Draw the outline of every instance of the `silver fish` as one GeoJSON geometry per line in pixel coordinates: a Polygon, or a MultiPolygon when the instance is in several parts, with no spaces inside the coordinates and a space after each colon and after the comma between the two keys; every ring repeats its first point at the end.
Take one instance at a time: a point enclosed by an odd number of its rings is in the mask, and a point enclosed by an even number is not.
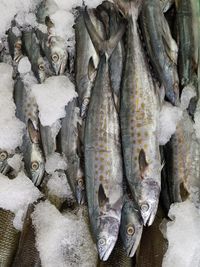
{"type": "Polygon", "coordinates": [[[106,261],[110,255],[116,243],[118,236],[121,214],[123,192],[122,187],[122,180],[123,176],[120,137],[119,120],[113,97],[109,72],[109,68],[108,59],[114,49],[124,33],[125,29],[125,24],[120,25],[118,32],[113,38],[106,41],[100,37],[91,21],[86,10],[84,13],[84,20],[94,46],[101,56],[95,80],[86,120],[84,146],[86,185],[90,220],[94,236],[96,241],[99,254],[101,260],[106,261]]]}
{"type": "Polygon", "coordinates": [[[134,256],[140,242],[141,236],[142,236],[143,226],[143,222],[140,213],[140,211],[135,202],[127,196],[125,199],[122,210],[121,224],[120,227],[120,234],[124,249],[125,249],[127,256],[132,257],[134,256]]]}
{"type": "MultiPolygon", "coordinates": [[[[126,175],[131,192],[139,207],[145,225],[152,225],[157,209],[159,198],[161,182],[161,169],[159,148],[157,132],[158,130],[158,116],[160,108],[158,98],[158,90],[152,79],[144,54],[139,36],[137,22],[140,5],[142,1],[134,1],[132,2],[123,2],[123,8],[126,12],[128,21],[127,38],[126,57],[124,73],[122,84],[122,96],[121,101],[120,116],[122,140],[122,145],[126,175]]],[[[122,4],[119,0],[118,4],[122,4]]]]}
{"type": "Polygon", "coordinates": [[[160,0],[145,0],[142,6],[141,24],[143,31],[143,35],[146,45],[149,56],[153,66],[158,76],[160,83],[165,87],[166,96],[171,103],[175,105],[179,103],[179,80],[177,72],[177,62],[178,50],[177,45],[174,39],[172,38],[168,24],[161,9],[160,0]]]}
{"type": "Polygon", "coordinates": [[[34,73],[40,83],[44,82],[45,78],[46,78],[45,69],[45,63],[43,58],[40,52],[40,48],[38,40],[35,33],[33,29],[22,32],[24,33],[23,34],[23,41],[25,48],[26,52],[31,63],[31,66],[34,73]]]}
{"type": "Polygon", "coordinates": [[[83,204],[85,201],[85,190],[84,177],[80,162],[80,150],[79,146],[78,127],[78,121],[79,113],[78,102],[76,98],[69,102],[65,109],[66,111],[66,117],[61,120],[60,141],[60,147],[62,152],[66,158],[68,167],[67,166],[66,174],[71,188],[77,199],[78,203],[83,204]]]}
{"type": "Polygon", "coordinates": [[[40,185],[43,177],[44,171],[44,161],[43,154],[40,147],[40,140],[38,126],[39,122],[38,121],[38,109],[34,98],[31,94],[29,90],[26,90],[26,87],[20,77],[15,81],[14,92],[14,98],[16,106],[16,115],[19,119],[25,123],[27,127],[23,137],[23,143],[21,149],[23,153],[25,163],[25,167],[28,175],[36,186],[40,185]]]}

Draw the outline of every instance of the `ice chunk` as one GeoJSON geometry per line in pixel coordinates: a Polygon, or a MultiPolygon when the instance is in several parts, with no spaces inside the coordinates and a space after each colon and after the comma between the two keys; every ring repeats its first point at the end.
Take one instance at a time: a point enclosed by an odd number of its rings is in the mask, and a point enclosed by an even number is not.
{"type": "Polygon", "coordinates": [[[0,149],[5,150],[8,152],[11,152],[19,146],[21,145],[22,141],[22,137],[24,128],[24,124],[18,119],[16,118],[15,114],[15,110],[16,108],[13,99],[13,85],[12,74],[13,70],[11,66],[7,64],[3,63],[0,63],[0,85],[1,83],[0,90],[0,144],[0,149]]]}
{"type": "Polygon", "coordinates": [[[199,255],[200,247],[200,215],[199,211],[190,200],[180,203],[172,204],[169,212],[169,216],[173,221],[167,223],[166,228],[166,236],[168,240],[168,249],[163,260],[162,267],[189,267],[200,266],[200,253],[199,255]]]}
{"type": "Polygon", "coordinates": [[[59,119],[64,117],[66,113],[65,112],[65,107],[73,98],[77,97],[77,93],[75,91],[74,86],[70,80],[65,76],[53,76],[55,77],[50,77],[42,84],[33,85],[32,89],[34,96],[35,94],[36,101],[39,107],[39,114],[40,120],[43,126],[50,126],[59,119]]]}
{"type": "MultiPolygon", "coordinates": [[[[85,1],[85,6],[86,4],[88,8],[95,8],[103,2],[103,0],[85,0],[84,3],[85,1]]],[[[112,2],[111,0],[110,2],[112,2]]]]}
{"type": "Polygon", "coordinates": [[[28,57],[23,57],[19,62],[18,66],[18,70],[20,74],[24,74],[30,72],[31,70],[31,65],[29,60],[28,57]]]}
{"type": "Polygon", "coordinates": [[[159,125],[159,141],[160,145],[164,145],[169,141],[171,137],[175,132],[177,124],[180,120],[182,115],[182,110],[179,108],[171,105],[170,103],[166,102],[165,102],[162,107],[161,112],[160,110],[159,125]]]}
{"type": "Polygon", "coordinates": [[[60,9],[63,9],[68,11],[73,10],[71,9],[79,6],[82,6],[82,2],[84,1],[80,0],[67,0],[69,1],[63,0],[55,0],[55,2],[60,9]]]}
{"type": "Polygon", "coordinates": [[[10,167],[11,166],[16,172],[17,173],[22,169],[23,165],[22,159],[23,159],[22,155],[20,154],[15,154],[13,157],[8,159],[7,161],[10,167]]]}
{"type": "Polygon", "coordinates": [[[46,161],[45,168],[47,173],[52,174],[54,171],[59,170],[66,170],[67,168],[67,163],[65,159],[58,153],[54,153],[49,156],[48,156],[46,161]]]}
{"type": "Polygon", "coordinates": [[[32,215],[33,224],[36,230],[36,246],[40,253],[41,263],[43,267],[51,267],[64,266],[68,267],[70,266],[74,267],[78,266],[87,267],[97,267],[97,252],[89,231],[87,216],[80,207],[80,211],[76,214],[68,212],[63,216],[56,208],[47,201],[44,202],[40,202],[36,207],[32,215]]]}
{"type": "Polygon", "coordinates": [[[49,191],[50,194],[62,198],[72,199],[73,197],[71,189],[68,183],[67,178],[64,172],[59,172],[57,171],[52,174],[47,183],[47,187],[49,191]]]}
{"type": "Polygon", "coordinates": [[[5,35],[6,30],[11,26],[11,22],[14,18],[15,15],[19,12],[24,12],[26,13],[33,12],[38,4],[41,0],[33,0],[35,1],[29,0],[25,0],[27,1],[21,0],[1,0],[0,3],[1,16],[0,17],[0,38],[5,35]]]}
{"type": "Polygon", "coordinates": [[[196,94],[195,87],[192,85],[188,85],[184,87],[182,91],[181,98],[181,109],[184,110],[188,108],[190,100],[194,97],[196,96],[196,94]]]}
{"type": "Polygon", "coordinates": [[[32,203],[42,196],[40,192],[34,185],[28,177],[22,172],[21,171],[15,179],[10,179],[4,175],[0,174],[0,207],[6,210],[10,210],[11,212],[15,213],[16,216],[14,222],[14,226],[19,230],[21,230],[22,226],[22,221],[26,211],[29,204],[32,203]]]}

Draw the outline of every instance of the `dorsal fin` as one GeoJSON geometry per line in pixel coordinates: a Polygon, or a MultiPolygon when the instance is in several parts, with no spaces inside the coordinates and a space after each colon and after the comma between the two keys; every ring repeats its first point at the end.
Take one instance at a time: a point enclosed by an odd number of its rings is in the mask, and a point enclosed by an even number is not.
{"type": "Polygon", "coordinates": [[[139,167],[141,175],[142,179],[145,171],[148,166],[147,160],[146,159],[146,155],[144,149],[141,149],[139,155],[138,162],[139,160],[139,167]]]}
{"type": "Polygon", "coordinates": [[[106,195],[103,187],[101,183],[99,186],[98,194],[98,198],[99,206],[101,207],[105,206],[106,203],[109,202],[109,197],[108,199],[106,195]]]}

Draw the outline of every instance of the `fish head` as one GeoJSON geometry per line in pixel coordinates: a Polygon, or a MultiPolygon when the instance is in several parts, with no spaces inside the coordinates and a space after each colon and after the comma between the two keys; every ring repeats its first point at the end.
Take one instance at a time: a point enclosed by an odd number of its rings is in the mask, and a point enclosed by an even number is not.
{"type": "Polygon", "coordinates": [[[139,209],[135,206],[132,200],[125,202],[123,207],[122,210],[122,214],[120,228],[120,234],[124,248],[126,252],[128,257],[132,257],[134,256],[140,241],[143,229],[143,222],[140,213],[139,209]]]}
{"type": "Polygon", "coordinates": [[[32,148],[30,164],[29,168],[31,177],[32,178],[32,182],[37,186],[39,186],[41,183],[44,173],[45,168],[44,159],[42,155],[42,153],[39,147],[38,148],[38,144],[33,144],[32,148]]]}
{"type": "Polygon", "coordinates": [[[37,63],[38,69],[38,79],[40,83],[43,83],[45,80],[46,76],[45,69],[45,65],[44,61],[42,57],[41,56],[38,60],[38,65],[37,63]]]}
{"type": "Polygon", "coordinates": [[[86,196],[85,185],[84,181],[83,172],[79,170],[78,173],[78,178],[76,184],[77,182],[76,187],[76,196],[78,203],[82,205],[83,204],[86,202],[86,196]]]}
{"type": "Polygon", "coordinates": [[[7,151],[3,150],[0,150],[0,173],[6,174],[4,173],[6,172],[8,165],[9,167],[7,160],[9,157],[9,153],[8,155],[7,151]]]}
{"type": "Polygon", "coordinates": [[[94,234],[97,236],[97,247],[100,259],[103,261],[106,261],[109,257],[114,247],[117,240],[118,236],[120,221],[117,219],[113,217],[107,216],[109,217],[105,216],[99,218],[99,222],[97,230],[97,233],[94,234]]]}
{"type": "Polygon", "coordinates": [[[50,51],[51,63],[54,70],[57,76],[64,73],[67,61],[67,50],[63,40],[61,38],[55,37],[51,37],[50,46],[50,51]]]}

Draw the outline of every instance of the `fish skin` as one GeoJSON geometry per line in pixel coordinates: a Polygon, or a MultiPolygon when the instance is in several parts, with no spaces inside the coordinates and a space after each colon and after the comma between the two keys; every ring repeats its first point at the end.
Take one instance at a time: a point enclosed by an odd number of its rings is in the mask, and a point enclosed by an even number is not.
{"type": "Polygon", "coordinates": [[[94,237],[96,241],[99,254],[101,260],[106,261],[109,257],[114,247],[118,237],[123,197],[122,181],[123,175],[121,150],[119,121],[118,114],[115,106],[112,92],[108,59],[118,42],[122,37],[125,30],[125,24],[119,29],[117,35],[112,39],[106,41],[101,39],[94,27],[86,10],[84,13],[84,20],[92,41],[97,51],[99,51],[100,59],[95,80],[86,120],[84,144],[85,169],[87,197],[89,210],[90,220],[94,237]]]}
{"type": "MultiPolygon", "coordinates": [[[[122,76],[123,69],[125,56],[124,45],[123,39],[121,39],[118,43],[112,54],[109,59],[109,64],[110,68],[109,68],[112,86],[114,99],[117,110],[119,111],[120,99],[120,92],[122,76]]],[[[122,17],[120,17],[119,12],[116,6],[112,3],[108,1],[104,1],[98,8],[100,18],[104,24],[107,34],[107,38],[110,38],[115,35],[121,22],[122,22],[122,17]],[[106,17],[105,15],[106,12],[106,17]]]]}
{"type": "Polygon", "coordinates": [[[158,76],[160,83],[164,86],[166,94],[167,99],[174,105],[179,105],[179,80],[177,70],[177,56],[178,50],[177,45],[171,35],[168,23],[167,22],[161,9],[160,0],[145,0],[142,7],[141,18],[141,24],[143,32],[143,35],[151,62],[158,76]]]}
{"type": "Polygon", "coordinates": [[[120,230],[120,235],[122,242],[124,248],[128,257],[133,257],[139,245],[142,234],[143,228],[143,222],[140,213],[140,211],[137,205],[133,199],[131,199],[127,196],[124,201],[122,212],[120,230]]]}
{"type": "Polygon", "coordinates": [[[20,235],[19,231],[16,230],[13,225],[14,214],[9,211],[1,209],[0,210],[0,266],[3,267],[10,267],[17,249],[19,237],[20,235]]]}
{"type": "Polygon", "coordinates": [[[29,177],[33,182],[37,186],[39,186],[42,180],[44,172],[44,159],[43,154],[40,147],[39,132],[38,127],[39,123],[38,118],[38,109],[34,98],[26,89],[23,82],[19,76],[15,83],[14,88],[14,99],[16,106],[16,117],[18,118],[26,124],[26,129],[24,133],[22,146],[21,149],[23,153],[25,165],[26,170],[29,177]],[[31,131],[34,138],[34,141],[31,135],[31,131]]]}
{"type": "Polygon", "coordinates": [[[161,6],[164,13],[168,11],[172,6],[174,4],[175,0],[160,0],[161,6]]]}
{"type": "MultiPolygon", "coordinates": [[[[78,93],[81,117],[84,119],[86,116],[92,88],[93,84],[96,74],[96,70],[99,61],[99,57],[93,45],[89,35],[86,28],[83,17],[83,11],[81,8],[78,18],[76,19],[75,26],[76,54],[75,59],[75,74],[76,88],[78,93]]],[[[97,19],[96,14],[94,9],[89,9],[88,11],[90,15],[92,21],[96,29],[101,37],[104,39],[105,35],[102,23],[97,19]]]]}
{"type": "Polygon", "coordinates": [[[53,135],[53,130],[51,126],[43,126],[41,123],[40,126],[40,130],[42,146],[44,153],[45,157],[47,157],[56,151],[56,139],[53,135]]]}
{"type": "Polygon", "coordinates": [[[78,127],[78,120],[79,114],[78,101],[75,97],[65,108],[66,112],[66,116],[61,120],[60,141],[60,145],[61,151],[64,155],[67,161],[67,166],[66,175],[70,186],[79,204],[83,204],[86,200],[85,191],[85,187],[84,176],[80,162],[80,150],[79,146],[78,127]]]}
{"type": "Polygon", "coordinates": [[[145,225],[152,225],[157,209],[159,198],[161,183],[161,167],[157,132],[158,128],[158,116],[160,108],[158,98],[158,90],[152,79],[144,54],[138,32],[137,19],[141,1],[135,1],[137,2],[126,3],[125,10],[128,10],[128,21],[127,38],[126,57],[124,73],[122,84],[122,92],[120,112],[120,118],[122,141],[122,145],[125,169],[126,176],[131,192],[139,207],[145,225]]]}
{"type": "Polygon", "coordinates": [[[39,255],[39,253],[36,248],[35,243],[35,231],[33,226],[32,223],[31,215],[34,210],[34,205],[37,203],[31,203],[33,204],[29,204],[26,215],[24,220],[22,232],[21,233],[17,251],[14,260],[12,264],[12,267],[28,267],[26,266],[33,267],[40,267],[41,265],[39,255]]]}
{"type": "Polygon", "coordinates": [[[40,83],[44,82],[45,78],[46,80],[45,67],[45,63],[43,58],[40,52],[40,48],[38,40],[35,33],[34,29],[29,29],[31,30],[24,31],[22,37],[26,52],[27,55],[31,63],[31,66],[34,73],[40,83]]]}

